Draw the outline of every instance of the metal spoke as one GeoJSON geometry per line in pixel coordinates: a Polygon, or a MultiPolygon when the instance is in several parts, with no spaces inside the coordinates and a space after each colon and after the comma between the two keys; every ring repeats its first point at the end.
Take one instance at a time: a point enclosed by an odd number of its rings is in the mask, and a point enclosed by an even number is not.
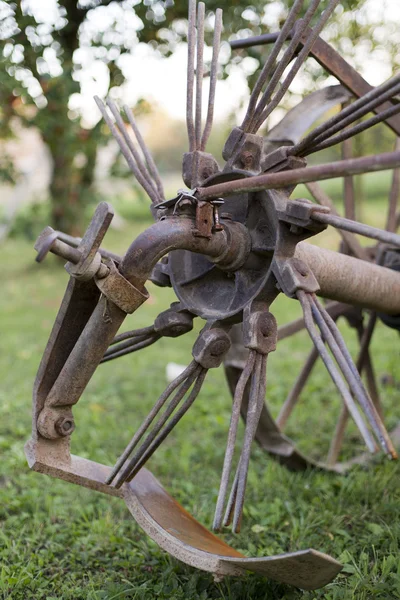
{"type": "MultiPolygon", "coordinates": [[[[349,416],[349,413],[345,405],[341,410],[329,451],[327,459],[327,464],[332,465],[336,463],[342,446],[344,434],[347,424],[349,416]]],[[[362,333],[360,341],[360,349],[356,363],[356,367],[359,373],[361,374],[367,363],[369,358],[369,348],[377,319],[376,312],[372,312],[369,319],[367,326],[362,333]]],[[[377,409],[379,409],[375,401],[374,403],[377,409]]],[[[380,411],[380,416],[382,416],[382,411],[380,411]]],[[[373,395],[371,400],[374,400],[373,395]]]]}
{"type": "MultiPolygon", "coordinates": [[[[190,372],[177,391],[164,412],[158,420],[149,434],[131,459],[127,462],[115,483],[115,487],[119,488],[130,475],[133,469],[145,455],[155,439],[184,396],[188,391],[200,373],[202,368],[196,363],[193,369],[193,363],[190,364],[190,372]]],[[[157,414],[165,403],[169,396],[164,393],[154,407],[155,414],[157,414]]],[[[139,437],[133,446],[136,447],[139,437]]],[[[150,422],[155,418],[153,416],[150,422]]]]}
{"type": "Polygon", "coordinates": [[[321,331],[337,361],[347,381],[352,392],[362,407],[365,414],[382,448],[386,454],[393,458],[397,456],[394,448],[385,427],[380,418],[366,390],[356,366],[353,361],[336,325],[313,294],[311,300],[313,313],[316,320],[321,331]]]}
{"type": "Polygon", "coordinates": [[[376,446],[372,437],[362,418],[360,413],[351,395],[343,378],[335,365],[326,348],[322,338],[318,333],[313,319],[310,300],[305,292],[298,290],[297,296],[302,306],[304,313],[304,317],[307,329],[313,342],[317,349],[331,377],[342,397],[365,442],[370,452],[375,452],[376,446]]]}
{"type": "Polygon", "coordinates": [[[218,8],[215,15],[214,35],[213,40],[213,51],[210,72],[210,86],[206,121],[200,144],[200,150],[204,151],[211,131],[213,120],[216,88],[218,69],[218,61],[221,37],[222,29],[222,18],[223,10],[218,8]]]}
{"type": "MultiPolygon", "coordinates": [[[[363,248],[356,237],[353,233],[342,229],[338,229],[339,234],[354,256],[362,260],[369,260],[368,254],[365,248],[363,248]]],[[[323,206],[329,207],[332,215],[339,216],[333,202],[323,189],[315,182],[310,182],[305,184],[308,190],[316,201],[323,206]]],[[[354,208],[354,201],[352,176],[348,176],[344,178],[345,180],[345,214],[348,219],[347,213],[352,213],[354,208]],[[346,180],[347,182],[347,189],[346,186],[346,180]]]]}
{"type": "Polygon", "coordinates": [[[194,66],[195,54],[196,32],[196,8],[197,0],[189,0],[188,19],[188,38],[187,36],[188,49],[187,80],[186,118],[189,146],[189,152],[193,152],[195,149],[195,133],[193,113],[194,85],[194,66]]]}
{"type": "MultiPolygon", "coordinates": [[[[385,229],[390,232],[396,232],[397,228],[396,217],[397,208],[400,194],[400,168],[393,169],[392,182],[389,197],[389,206],[387,218],[386,225],[385,229]]],[[[400,151],[400,138],[396,138],[395,147],[395,151],[400,151]]]]}
{"type": "Polygon", "coordinates": [[[106,352],[100,363],[101,364],[108,362],[117,358],[145,348],[151,345],[160,339],[159,335],[154,334],[154,335],[148,337],[138,338],[133,342],[128,341],[121,344],[117,346],[110,347],[106,352]]]}
{"type": "Polygon", "coordinates": [[[147,449],[142,456],[132,468],[128,476],[128,481],[131,481],[138,472],[146,463],[186,413],[198,396],[202,386],[208,370],[201,367],[199,371],[192,390],[190,394],[166,426],[147,449]]]}
{"type": "Polygon", "coordinates": [[[330,163],[295,169],[288,171],[278,172],[255,176],[197,188],[196,197],[202,200],[224,197],[241,192],[252,192],[270,189],[281,189],[292,185],[339,177],[392,169],[400,166],[400,151],[392,152],[330,163]]]}
{"type": "MultiPolygon", "coordinates": [[[[277,92],[272,100],[258,117],[256,127],[256,131],[260,127],[273,110],[279,103],[287,91],[291,83],[309,54],[315,41],[316,40],[333,11],[339,2],[339,0],[330,0],[329,4],[323,12],[315,27],[311,30],[300,51],[295,61],[278,92],[277,92]]],[[[311,3],[309,10],[313,12],[313,3],[311,3]]]]}
{"type": "Polygon", "coordinates": [[[250,351],[247,361],[235,389],[230,423],[222,473],[219,492],[214,516],[213,529],[219,531],[222,525],[223,511],[225,503],[229,480],[231,471],[237,433],[237,430],[240,417],[243,398],[246,386],[254,368],[256,356],[255,352],[250,351]]]}
{"type": "Polygon", "coordinates": [[[161,395],[160,397],[134,435],[124,451],[118,459],[107,480],[106,483],[110,484],[118,473],[125,462],[153,421],[171,394],[186,380],[191,376],[192,376],[197,367],[197,363],[193,360],[186,369],[171,382],[161,395]]]}
{"type": "Polygon", "coordinates": [[[277,425],[281,430],[285,427],[286,423],[298,401],[301,393],[311,373],[319,355],[318,350],[314,347],[313,347],[303,367],[285,401],[276,420],[277,425]]]}
{"type": "MultiPolygon", "coordinates": [[[[354,178],[351,176],[345,176],[344,179],[343,191],[344,195],[344,201],[345,217],[349,219],[355,220],[356,216],[355,203],[355,199],[354,178]]],[[[353,158],[353,143],[351,139],[343,140],[342,147],[342,159],[345,160],[353,158]]],[[[347,104],[346,104],[341,108],[345,108],[347,104]]]]}
{"type": "Polygon", "coordinates": [[[285,42],[288,38],[292,28],[295,23],[298,14],[305,0],[296,0],[284,24],[282,29],[276,37],[274,45],[270,54],[258,77],[257,81],[251,94],[246,114],[241,127],[245,132],[249,131],[253,122],[254,114],[258,98],[267,79],[271,76],[275,62],[285,42]]]}

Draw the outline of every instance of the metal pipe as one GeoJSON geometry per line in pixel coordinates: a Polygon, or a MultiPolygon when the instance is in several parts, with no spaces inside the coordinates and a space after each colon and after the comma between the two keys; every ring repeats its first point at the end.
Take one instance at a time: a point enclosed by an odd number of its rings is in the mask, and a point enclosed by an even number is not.
{"type": "Polygon", "coordinates": [[[214,232],[210,238],[196,236],[192,233],[195,225],[194,220],[188,217],[171,217],[157,222],[137,237],[131,245],[122,261],[120,268],[121,273],[134,285],[140,287],[149,277],[155,264],[165,255],[171,251],[178,249],[183,249],[206,255],[223,267],[229,264],[230,260],[236,259],[242,252],[244,261],[249,247],[248,233],[244,226],[236,222],[226,222],[222,231],[214,232]]]}
{"type": "Polygon", "coordinates": [[[313,272],[321,288],[318,295],[323,297],[389,314],[400,314],[400,273],[390,269],[302,242],[297,245],[295,256],[305,262],[313,272]]]}
{"type": "Polygon", "coordinates": [[[400,151],[381,154],[318,165],[281,172],[272,173],[235,180],[209,186],[197,188],[196,196],[202,200],[224,197],[237,193],[259,191],[269,189],[278,189],[297,184],[358,174],[374,171],[381,171],[395,168],[400,166],[400,151]]]}
{"type": "Polygon", "coordinates": [[[316,211],[312,216],[312,219],[321,223],[329,225],[339,229],[368,237],[384,243],[391,244],[400,247],[400,235],[374,227],[341,217],[339,215],[325,214],[316,211]]]}

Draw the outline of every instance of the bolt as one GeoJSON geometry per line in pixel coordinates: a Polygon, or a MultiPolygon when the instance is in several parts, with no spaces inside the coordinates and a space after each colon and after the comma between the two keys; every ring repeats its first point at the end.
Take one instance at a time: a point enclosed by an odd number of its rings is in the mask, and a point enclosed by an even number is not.
{"type": "Polygon", "coordinates": [[[62,417],[56,421],[54,427],[58,434],[63,437],[70,435],[74,430],[75,428],[75,424],[73,419],[71,418],[62,417]]]}
{"type": "Polygon", "coordinates": [[[220,356],[226,352],[229,348],[230,344],[228,340],[220,339],[222,340],[217,340],[213,343],[212,344],[210,348],[210,353],[211,355],[216,357],[220,356]]]}
{"type": "Polygon", "coordinates": [[[246,150],[241,153],[240,157],[240,161],[245,169],[249,169],[253,166],[254,160],[254,156],[252,152],[248,150],[246,150]]]}

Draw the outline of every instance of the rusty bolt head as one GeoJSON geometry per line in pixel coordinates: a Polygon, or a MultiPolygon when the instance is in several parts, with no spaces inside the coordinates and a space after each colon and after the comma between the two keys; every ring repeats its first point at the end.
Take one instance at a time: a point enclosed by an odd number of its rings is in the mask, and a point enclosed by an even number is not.
{"type": "Polygon", "coordinates": [[[230,339],[227,333],[222,329],[218,328],[214,328],[201,332],[193,348],[192,354],[195,360],[205,368],[215,368],[221,365],[224,356],[230,347],[230,339]]]}
{"type": "Polygon", "coordinates": [[[62,417],[56,421],[55,424],[55,429],[60,436],[64,437],[69,435],[73,432],[75,428],[75,424],[73,419],[69,417],[62,417]]]}
{"type": "Polygon", "coordinates": [[[176,311],[171,308],[165,311],[164,311],[158,315],[154,323],[154,330],[159,334],[166,337],[177,337],[191,331],[193,327],[193,315],[187,311],[176,311]]]}
{"type": "Polygon", "coordinates": [[[241,163],[245,169],[250,170],[252,167],[254,163],[254,153],[248,150],[244,150],[240,155],[239,159],[241,163]]]}
{"type": "Polygon", "coordinates": [[[247,317],[243,323],[243,342],[245,347],[256,351],[262,354],[268,354],[276,349],[277,337],[277,327],[275,318],[271,313],[264,311],[254,311],[247,317]]]}

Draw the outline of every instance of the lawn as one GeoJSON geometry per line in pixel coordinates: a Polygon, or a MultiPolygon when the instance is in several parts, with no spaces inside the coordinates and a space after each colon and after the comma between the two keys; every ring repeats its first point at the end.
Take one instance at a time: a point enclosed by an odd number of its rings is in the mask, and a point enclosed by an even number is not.
{"type": "MultiPolygon", "coordinates": [[[[52,256],[40,266],[34,262],[33,242],[13,238],[2,247],[2,272],[0,360],[0,449],[1,453],[0,482],[0,597],[18,600],[38,599],[87,600],[141,599],[294,599],[359,600],[400,598],[400,569],[399,464],[378,457],[367,467],[355,467],[346,477],[314,472],[290,473],[253,446],[242,533],[234,537],[229,531],[222,536],[237,549],[249,556],[269,555],[312,547],[330,554],[345,564],[342,573],[325,589],[306,593],[251,574],[241,579],[228,578],[217,584],[211,575],[186,566],[159,549],[136,525],[122,501],[29,471],[22,449],[31,432],[30,408],[31,392],[35,374],[68,279],[59,261],[52,256]]],[[[166,362],[188,363],[195,333],[174,340],[163,339],[149,348],[101,366],[74,411],[77,426],[72,443],[73,453],[112,465],[164,387],[166,362]]],[[[151,460],[150,468],[165,487],[206,526],[211,525],[224,453],[231,402],[221,369],[210,371],[200,396],[188,414],[151,460]]],[[[286,430],[302,449],[314,456],[324,456],[340,407],[339,399],[322,366],[318,365],[286,430]]],[[[390,428],[400,416],[398,401],[400,372],[397,333],[379,324],[372,341],[372,353],[390,428]]],[[[281,343],[268,364],[268,400],[275,415],[311,346],[304,332],[281,343]]],[[[127,320],[126,328],[147,325],[175,299],[171,290],[148,285],[151,299],[127,320]]],[[[146,221],[109,233],[104,246],[121,254],[146,221]]],[[[280,325],[299,315],[297,303],[281,297],[272,308],[280,325]]],[[[363,448],[353,427],[344,451],[347,456],[363,448]]],[[[366,212],[376,225],[383,222],[382,202],[371,204],[366,212]]],[[[357,350],[354,333],[342,324],[341,328],[353,353],[357,350]]],[[[336,234],[327,235],[328,245],[336,245],[336,234]]]]}

